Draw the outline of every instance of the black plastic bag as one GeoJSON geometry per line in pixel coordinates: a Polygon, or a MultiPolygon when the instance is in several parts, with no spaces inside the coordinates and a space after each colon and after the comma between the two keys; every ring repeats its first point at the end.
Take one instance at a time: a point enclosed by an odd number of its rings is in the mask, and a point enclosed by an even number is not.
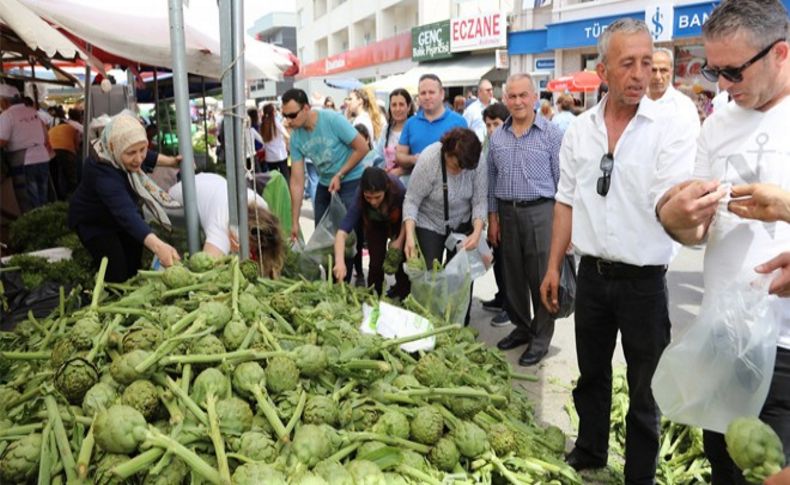
{"type": "Polygon", "coordinates": [[[559,311],[553,316],[556,318],[566,318],[573,314],[575,307],[575,302],[577,281],[575,259],[574,254],[566,254],[563,261],[561,272],[559,288],[559,311]]]}

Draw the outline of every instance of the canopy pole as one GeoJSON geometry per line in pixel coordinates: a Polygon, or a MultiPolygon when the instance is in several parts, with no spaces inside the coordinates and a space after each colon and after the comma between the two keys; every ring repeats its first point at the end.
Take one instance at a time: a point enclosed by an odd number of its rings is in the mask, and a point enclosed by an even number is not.
{"type": "MultiPolygon", "coordinates": [[[[91,117],[92,106],[90,93],[91,91],[91,69],[89,63],[85,59],[85,73],[84,92],[83,115],[83,138],[82,155],[83,163],[88,159],[90,148],[90,135],[89,128],[91,117]]],[[[88,56],[90,56],[92,51],[92,45],[87,43],[86,48],[88,56]]],[[[81,179],[81,174],[82,164],[78,164],[78,179],[81,179]]]]}
{"type": "Polygon", "coordinates": [[[173,65],[173,82],[176,105],[176,111],[179,145],[179,152],[182,156],[181,170],[184,206],[187,228],[188,249],[191,255],[199,252],[198,218],[194,166],[194,157],[191,142],[187,76],[184,27],[182,0],[169,0],[170,38],[171,42],[173,65]]]}
{"type": "Polygon", "coordinates": [[[203,115],[204,137],[204,144],[206,152],[206,162],[208,165],[209,153],[208,132],[208,128],[207,117],[208,111],[206,101],[205,78],[204,76],[201,76],[201,90],[203,105],[203,115]]]}
{"type": "MultiPolygon", "coordinates": [[[[236,146],[237,159],[242,169],[237,171],[237,192],[239,211],[239,233],[244,236],[239,238],[240,246],[240,257],[242,261],[248,259],[250,253],[248,233],[248,211],[247,190],[245,173],[246,165],[246,151],[244,147],[244,141],[247,137],[243,130],[246,114],[245,103],[246,99],[245,88],[244,38],[243,2],[235,1],[232,4],[232,25],[233,53],[235,61],[233,68],[235,118],[236,146]]],[[[253,178],[255,175],[255,168],[253,159],[253,178]]]]}
{"type": "Polygon", "coordinates": [[[161,152],[164,145],[162,139],[161,112],[160,100],[159,95],[159,89],[158,72],[156,66],[153,73],[154,87],[154,94],[156,133],[157,147],[157,151],[161,152]]]}
{"type": "MultiPolygon", "coordinates": [[[[223,145],[225,157],[229,208],[229,224],[231,232],[239,237],[239,212],[237,192],[237,166],[236,136],[234,127],[236,123],[233,111],[234,98],[233,93],[234,86],[231,68],[234,57],[233,52],[231,0],[219,0],[220,37],[222,76],[221,74],[223,107],[223,132],[224,136],[223,145]]],[[[240,241],[248,238],[237,237],[240,241]]]]}

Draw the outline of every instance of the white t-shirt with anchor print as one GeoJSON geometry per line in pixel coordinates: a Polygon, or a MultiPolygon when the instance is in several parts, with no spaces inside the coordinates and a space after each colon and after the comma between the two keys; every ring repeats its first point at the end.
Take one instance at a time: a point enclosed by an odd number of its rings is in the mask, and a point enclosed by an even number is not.
{"type": "MultiPolygon", "coordinates": [[[[721,180],[722,184],[771,183],[790,191],[790,96],[766,112],[744,109],[731,102],[704,122],[699,139],[695,171],[696,178],[721,180]]],[[[709,230],[704,265],[705,299],[739,276],[754,274],[754,267],[790,249],[790,224],[784,222],[766,223],[739,218],[727,210],[728,195],[722,200],[709,230]]],[[[782,317],[778,346],[790,349],[790,298],[781,298],[775,303],[782,317]]]]}

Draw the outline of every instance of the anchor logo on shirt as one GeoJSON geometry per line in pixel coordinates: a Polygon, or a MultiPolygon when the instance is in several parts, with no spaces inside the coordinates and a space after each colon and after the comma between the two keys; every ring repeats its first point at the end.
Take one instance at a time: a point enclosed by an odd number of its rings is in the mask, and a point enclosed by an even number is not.
{"type": "MultiPolygon", "coordinates": [[[[770,140],[768,133],[762,132],[755,137],[755,142],[758,147],[756,150],[746,150],[747,153],[756,155],[753,169],[749,163],[745,156],[741,153],[729,155],[726,159],[725,166],[725,175],[732,169],[745,184],[761,183],[761,168],[764,155],[771,153],[776,153],[777,150],[767,149],[766,146],[770,140]]],[[[770,234],[772,238],[775,236],[775,229],[776,223],[770,223],[764,222],[763,225],[766,231],[770,234]]]]}

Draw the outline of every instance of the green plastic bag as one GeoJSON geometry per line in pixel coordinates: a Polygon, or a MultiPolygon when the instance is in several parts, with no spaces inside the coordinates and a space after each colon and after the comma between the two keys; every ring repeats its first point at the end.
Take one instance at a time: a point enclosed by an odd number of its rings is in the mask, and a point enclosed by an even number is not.
{"type": "Polygon", "coordinates": [[[291,214],[292,207],[288,183],[283,175],[279,171],[273,170],[269,172],[270,178],[265,187],[262,196],[267,204],[270,212],[278,218],[280,222],[280,226],[283,232],[283,237],[287,240],[289,239],[293,222],[291,214]]]}

